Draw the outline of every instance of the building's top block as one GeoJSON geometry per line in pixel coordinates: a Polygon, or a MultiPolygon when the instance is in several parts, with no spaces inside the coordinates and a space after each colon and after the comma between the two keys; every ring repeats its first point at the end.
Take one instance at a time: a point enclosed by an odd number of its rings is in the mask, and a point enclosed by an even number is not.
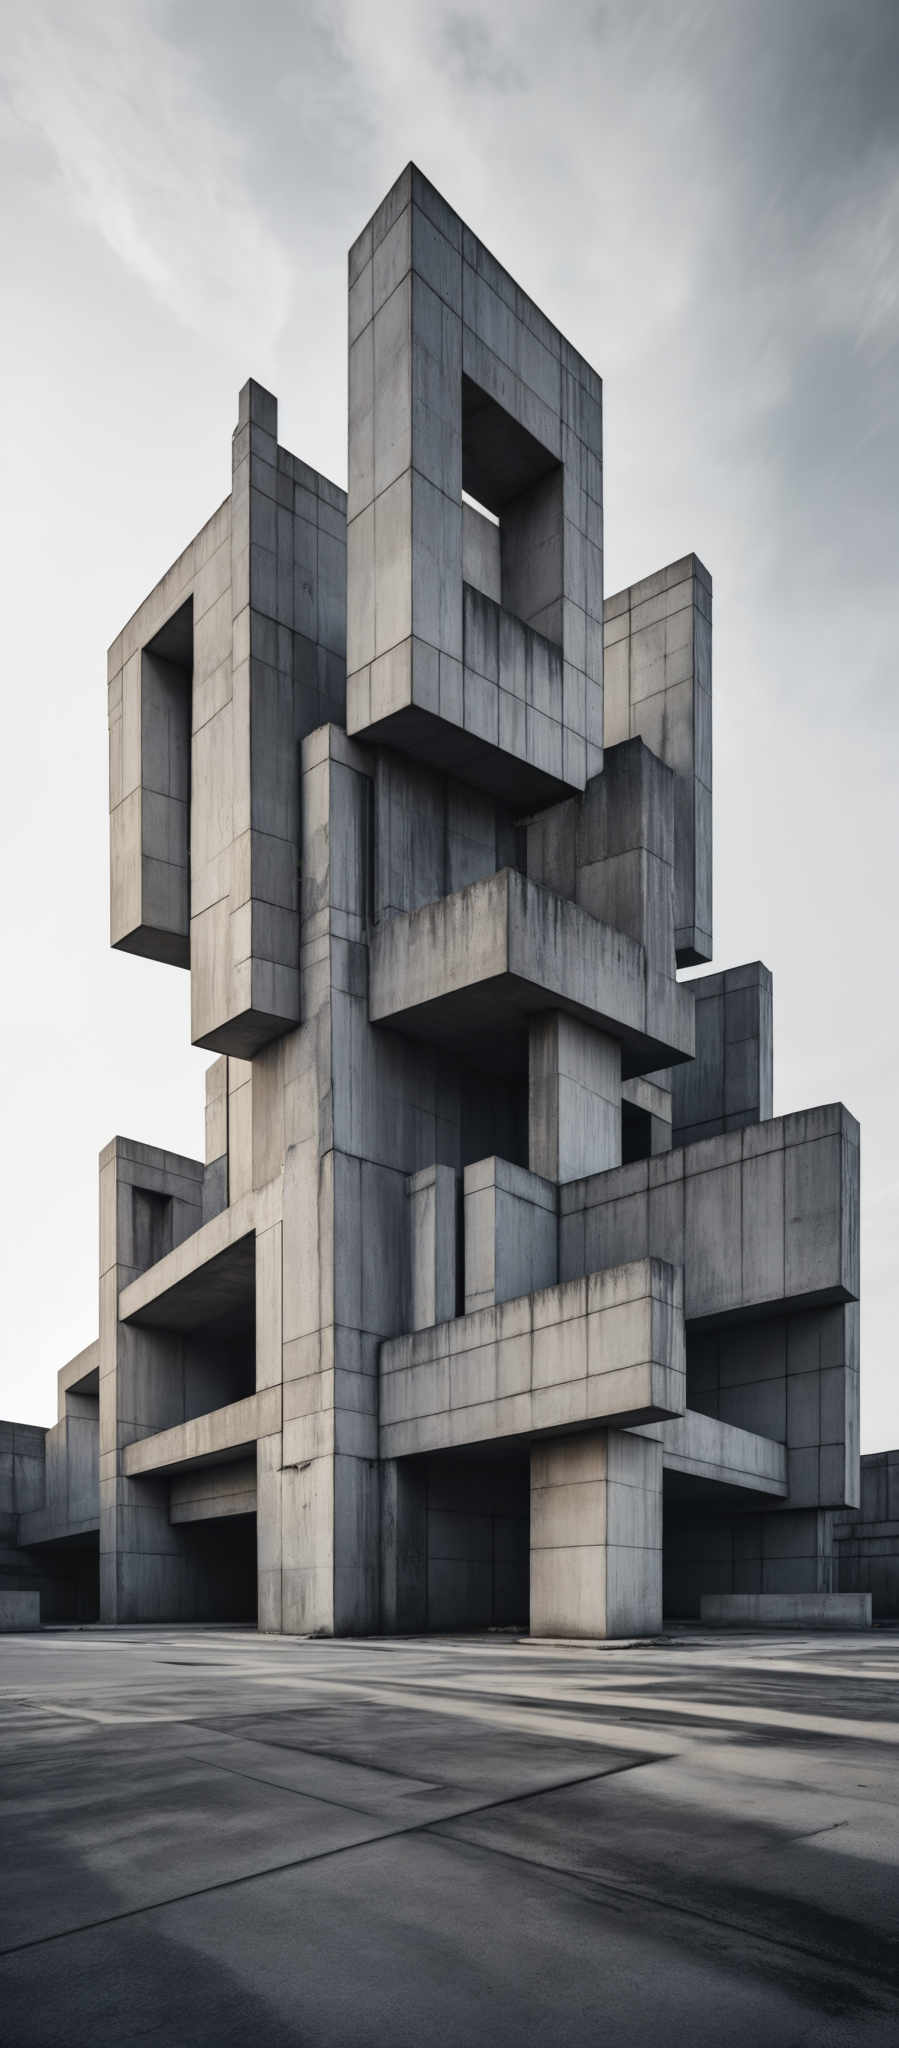
{"type": "MultiPolygon", "coordinates": [[[[351,302],[351,340],[354,322],[353,291],[363,285],[355,304],[356,331],[365,321],[367,303],[365,292],[374,286],[374,269],[369,280],[365,271],[408,210],[418,210],[429,229],[447,244],[445,276],[435,273],[432,287],[451,304],[457,303],[456,270],[461,262],[463,296],[466,268],[483,283],[557,361],[565,372],[574,375],[598,404],[602,402],[602,378],[509,274],[413,162],[409,162],[349,250],[348,267],[351,302]],[[448,258],[451,251],[459,261],[455,266],[448,258]]],[[[395,241],[382,263],[382,283],[394,288],[405,271],[397,267],[396,256],[398,245],[395,241]]],[[[411,239],[403,247],[406,270],[413,264],[411,239]]],[[[426,230],[422,229],[418,253],[422,253],[426,230]]]]}
{"type": "Polygon", "coordinates": [[[397,182],[350,253],[347,714],[350,734],[385,743],[507,795],[520,811],[584,786],[602,767],[602,412],[600,379],[412,165],[397,182]],[[463,504],[463,494],[482,508],[480,525],[463,504]]]}

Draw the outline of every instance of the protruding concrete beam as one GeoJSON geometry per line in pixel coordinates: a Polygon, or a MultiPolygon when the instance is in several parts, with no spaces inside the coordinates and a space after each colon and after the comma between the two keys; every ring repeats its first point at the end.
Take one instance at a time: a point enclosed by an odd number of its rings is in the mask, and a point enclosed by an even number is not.
{"type": "Polygon", "coordinates": [[[692,1055],[694,1043],[693,997],[672,978],[650,971],[644,950],[637,942],[513,870],[507,869],[417,910],[390,918],[374,929],[370,946],[369,1018],[413,1035],[437,1040],[507,1073],[517,1054],[525,1063],[528,1020],[540,1010],[563,1010],[620,1041],[624,1074],[640,1073],[692,1055]]]}

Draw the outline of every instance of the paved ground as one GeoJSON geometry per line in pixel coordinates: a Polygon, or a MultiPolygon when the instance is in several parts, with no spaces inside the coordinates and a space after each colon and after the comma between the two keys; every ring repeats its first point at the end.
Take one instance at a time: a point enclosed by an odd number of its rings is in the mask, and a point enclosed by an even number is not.
{"type": "Polygon", "coordinates": [[[379,2048],[661,2047],[681,2040],[691,2048],[793,2048],[899,2042],[899,1631],[860,1636],[700,1637],[610,1648],[536,1646],[503,1637],[340,1643],[262,1638],[237,1630],[49,1631],[0,1644],[0,1702],[4,1805],[0,1867],[0,2037],[13,2048],[126,2048],[127,2043],[379,2048]]]}

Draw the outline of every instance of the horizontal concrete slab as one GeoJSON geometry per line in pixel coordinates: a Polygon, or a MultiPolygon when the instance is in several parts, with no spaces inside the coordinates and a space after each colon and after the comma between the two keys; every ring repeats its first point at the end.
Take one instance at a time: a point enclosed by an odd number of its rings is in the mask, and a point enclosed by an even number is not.
{"type": "Polygon", "coordinates": [[[248,1457],[191,1467],[173,1474],[169,1489],[169,1519],[172,1524],[224,1519],[257,1511],[257,1481],[256,1458],[254,1453],[248,1457]]]}
{"type": "Polygon", "coordinates": [[[653,1420],[682,1412],[685,1396],[684,1345],[680,1273],[662,1262],[649,1260],[597,1273],[569,1285],[551,1287],[382,1344],[380,1355],[380,1456],[393,1458],[511,1438],[527,1441],[554,1433],[653,1420]]]}
{"type": "Polygon", "coordinates": [[[710,1594],[701,1597],[700,1616],[702,1622],[712,1626],[767,1629],[776,1628],[858,1629],[871,1627],[872,1605],[870,1593],[798,1593],[794,1594],[710,1594]]]}
{"type": "Polygon", "coordinates": [[[281,1390],[280,1386],[262,1390],[244,1399],[136,1441],[125,1448],[122,1455],[122,1470],[127,1477],[137,1477],[152,1473],[174,1472],[228,1458],[246,1457],[259,1437],[272,1434],[281,1427],[281,1390]]]}
{"type": "Polygon", "coordinates": [[[72,1393],[99,1393],[99,1338],[95,1340],[57,1371],[57,1409],[58,1419],[63,1419],[66,1412],[66,1395],[72,1393]]]}
{"type": "Polygon", "coordinates": [[[640,1433],[660,1440],[663,1447],[663,1470],[716,1487],[738,1488],[786,1498],[788,1491],[786,1446],[779,1442],[688,1408],[681,1417],[640,1429],[640,1433]]]}
{"type": "Polygon", "coordinates": [[[19,1516],[17,1526],[17,1541],[20,1546],[27,1547],[53,1543],[72,1544],[98,1536],[100,1524],[99,1501],[95,1510],[77,1518],[60,1515],[45,1507],[25,1512],[19,1516]]]}
{"type": "Polygon", "coordinates": [[[248,1195],[210,1220],[122,1290],[119,1299],[119,1319],[172,1328],[189,1328],[224,1313],[230,1307],[245,1303],[254,1282],[255,1254],[253,1196],[248,1195]]]}
{"type": "Polygon", "coordinates": [[[383,921],[373,933],[370,951],[369,1012],[372,1021],[387,1023],[411,1035],[437,1041],[508,1071],[514,1037],[518,1036],[525,1063],[527,1017],[540,1009],[563,1009],[609,1033],[621,1043],[624,1074],[637,1074],[692,1057],[694,1044],[693,997],[672,979],[648,971],[645,951],[637,942],[510,868],[418,909],[383,921]]]}

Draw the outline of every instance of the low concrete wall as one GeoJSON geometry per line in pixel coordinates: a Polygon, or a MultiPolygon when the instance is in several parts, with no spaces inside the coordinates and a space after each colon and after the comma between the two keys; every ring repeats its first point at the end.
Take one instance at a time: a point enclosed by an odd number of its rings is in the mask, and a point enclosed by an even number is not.
{"type": "Polygon", "coordinates": [[[40,1597],[38,1591],[18,1590],[0,1590],[0,1632],[17,1632],[34,1630],[40,1627],[40,1597]]]}
{"type": "Polygon", "coordinates": [[[700,1604],[700,1620],[710,1626],[770,1629],[775,1628],[857,1629],[870,1627],[872,1611],[870,1593],[797,1593],[793,1594],[703,1594],[700,1604]]]}

